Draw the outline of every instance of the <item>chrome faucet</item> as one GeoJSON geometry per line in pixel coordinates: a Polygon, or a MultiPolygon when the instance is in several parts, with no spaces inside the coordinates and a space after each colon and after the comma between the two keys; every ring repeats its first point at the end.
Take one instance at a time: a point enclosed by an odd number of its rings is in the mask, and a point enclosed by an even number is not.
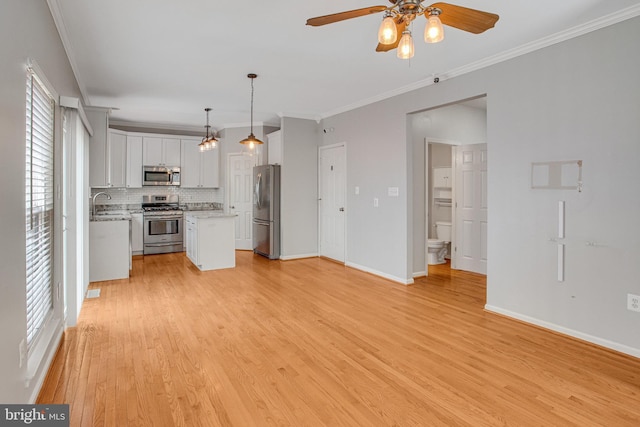
{"type": "Polygon", "coordinates": [[[96,213],[96,206],[95,202],[97,197],[100,195],[105,195],[109,201],[110,199],[111,201],[111,197],[108,193],[104,192],[99,192],[95,194],[94,194],[92,198],[92,218],[95,217],[96,213]]]}

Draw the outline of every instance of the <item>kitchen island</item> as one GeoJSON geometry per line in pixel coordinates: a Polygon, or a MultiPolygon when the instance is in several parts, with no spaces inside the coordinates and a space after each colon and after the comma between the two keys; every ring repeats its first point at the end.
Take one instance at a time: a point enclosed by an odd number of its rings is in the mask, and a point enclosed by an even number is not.
{"type": "Polygon", "coordinates": [[[196,267],[202,271],[229,268],[235,268],[235,215],[212,211],[194,211],[185,214],[186,227],[185,234],[187,256],[196,267]]]}

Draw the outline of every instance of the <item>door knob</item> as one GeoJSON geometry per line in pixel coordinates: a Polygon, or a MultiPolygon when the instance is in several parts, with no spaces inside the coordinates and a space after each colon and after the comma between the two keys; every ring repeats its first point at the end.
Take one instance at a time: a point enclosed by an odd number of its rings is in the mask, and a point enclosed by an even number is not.
{"type": "Polygon", "coordinates": [[[235,209],[235,206],[230,206],[231,209],[235,209]]]}
{"type": "Polygon", "coordinates": [[[339,211],[344,212],[344,207],[340,207],[342,208],[339,208],[339,211]]]}

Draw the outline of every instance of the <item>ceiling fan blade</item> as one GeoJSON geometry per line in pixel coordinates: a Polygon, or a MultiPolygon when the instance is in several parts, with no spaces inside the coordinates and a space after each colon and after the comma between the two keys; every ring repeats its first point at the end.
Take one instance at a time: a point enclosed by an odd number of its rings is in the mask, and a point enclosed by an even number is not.
{"type": "Polygon", "coordinates": [[[306,25],[315,26],[320,26],[332,23],[354,18],[367,15],[377,13],[389,9],[385,6],[372,6],[365,8],[342,12],[318,17],[311,18],[307,20],[306,25]]]}
{"type": "Polygon", "coordinates": [[[399,45],[401,37],[402,37],[402,33],[406,28],[409,23],[405,20],[401,19],[400,22],[396,21],[397,36],[395,42],[391,44],[378,44],[376,48],[376,52],[384,52],[395,49],[399,45]]]}
{"type": "MultiPolygon", "coordinates": [[[[428,7],[434,7],[439,9],[443,12],[439,16],[441,22],[446,25],[476,34],[481,33],[493,27],[500,17],[496,14],[445,3],[435,3],[428,7]]],[[[428,13],[425,13],[425,17],[428,17],[428,13]]]]}

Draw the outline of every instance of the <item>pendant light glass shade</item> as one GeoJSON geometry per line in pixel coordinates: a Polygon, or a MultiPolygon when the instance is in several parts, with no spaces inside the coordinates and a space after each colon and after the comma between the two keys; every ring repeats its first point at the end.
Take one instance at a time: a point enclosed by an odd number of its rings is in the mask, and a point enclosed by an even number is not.
{"type": "Polygon", "coordinates": [[[205,127],[206,129],[206,133],[205,137],[203,137],[202,141],[198,146],[201,152],[207,151],[215,148],[218,141],[213,134],[213,132],[210,136],[209,132],[211,127],[209,124],[209,111],[211,111],[211,108],[205,108],[206,115],[207,119],[205,127]]]}
{"type": "Polygon", "coordinates": [[[425,28],[424,37],[424,41],[428,43],[436,43],[442,41],[444,38],[444,29],[442,24],[437,14],[430,14],[428,18],[427,26],[425,28]]]}
{"type": "Polygon", "coordinates": [[[410,30],[405,30],[402,34],[399,44],[397,48],[397,57],[401,59],[411,59],[414,55],[414,46],[412,36],[410,30]]]}
{"type": "Polygon", "coordinates": [[[386,15],[383,20],[380,26],[378,34],[378,40],[380,44],[386,45],[395,43],[397,39],[397,28],[392,16],[390,15],[386,15]]]}
{"type": "Polygon", "coordinates": [[[254,149],[255,145],[263,144],[263,142],[254,136],[253,131],[253,105],[254,87],[253,82],[257,75],[252,73],[246,76],[251,79],[251,105],[250,110],[251,114],[250,119],[250,135],[246,138],[240,141],[239,143],[244,145],[248,145],[249,149],[252,150],[254,149]]]}

